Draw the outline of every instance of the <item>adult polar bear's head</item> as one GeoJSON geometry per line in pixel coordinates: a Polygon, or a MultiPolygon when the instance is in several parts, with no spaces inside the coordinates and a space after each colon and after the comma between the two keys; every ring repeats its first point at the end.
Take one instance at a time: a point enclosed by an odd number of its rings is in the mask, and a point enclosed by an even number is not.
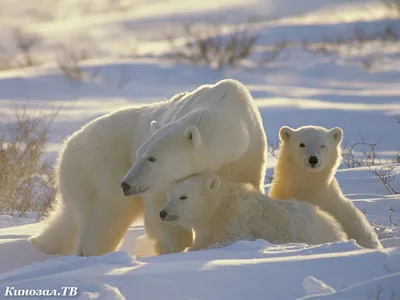
{"type": "Polygon", "coordinates": [[[323,170],[336,168],[338,163],[340,160],[340,146],[343,136],[342,128],[336,127],[329,130],[325,128],[317,126],[305,126],[293,129],[284,125],[279,132],[280,138],[282,142],[281,155],[290,160],[295,166],[311,171],[318,172],[323,170]]]}
{"type": "Polygon", "coordinates": [[[151,126],[154,131],[150,136],[136,152],[136,161],[123,178],[121,185],[125,195],[138,195],[154,188],[163,188],[170,184],[195,173],[216,172],[223,165],[231,163],[238,159],[246,152],[250,142],[250,138],[247,126],[243,121],[229,115],[229,111],[203,108],[189,113],[177,120],[158,127],[153,121],[151,126]]]}

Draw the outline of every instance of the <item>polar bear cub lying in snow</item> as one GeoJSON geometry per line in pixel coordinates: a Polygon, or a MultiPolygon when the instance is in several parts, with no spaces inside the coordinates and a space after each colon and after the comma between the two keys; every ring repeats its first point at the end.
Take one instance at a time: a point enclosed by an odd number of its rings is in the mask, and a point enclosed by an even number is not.
{"type": "Polygon", "coordinates": [[[300,242],[310,244],[317,244],[338,241],[347,240],[347,236],[334,218],[308,203],[294,201],[287,201],[273,200],[249,184],[235,183],[221,178],[215,174],[201,174],[188,177],[174,184],[168,194],[168,200],[160,214],[161,220],[170,223],[174,223],[187,229],[195,229],[195,240],[189,250],[193,251],[206,248],[223,247],[239,240],[245,240],[264,239],[272,243],[279,243],[300,242]]]}

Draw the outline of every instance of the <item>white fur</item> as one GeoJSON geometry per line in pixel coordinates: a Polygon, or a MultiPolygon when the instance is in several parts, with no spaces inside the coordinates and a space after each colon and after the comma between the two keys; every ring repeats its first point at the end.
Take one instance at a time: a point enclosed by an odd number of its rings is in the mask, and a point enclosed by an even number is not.
{"type": "Polygon", "coordinates": [[[222,179],[217,175],[202,174],[191,176],[176,183],[169,192],[167,203],[163,209],[164,222],[182,226],[188,229],[195,229],[195,240],[189,250],[196,250],[227,245],[238,240],[264,239],[272,243],[281,243],[298,242],[313,244],[346,240],[347,236],[334,218],[320,210],[316,206],[294,200],[290,201],[273,200],[249,184],[237,183],[222,179]]]}
{"type": "Polygon", "coordinates": [[[143,194],[146,200],[145,219],[146,231],[149,237],[155,241],[155,252],[161,254],[182,251],[192,243],[192,231],[160,222],[159,212],[166,203],[166,195],[172,183],[195,173],[216,171],[221,177],[237,182],[248,182],[262,191],[266,159],[265,151],[266,139],[261,117],[248,90],[239,82],[232,80],[223,80],[212,86],[203,86],[180,99],[168,113],[158,117],[156,121],[159,126],[137,151],[136,156],[136,161],[125,176],[123,181],[131,186],[130,194],[143,194]]]}
{"type": "Polygon", "coordinates": [[[121,188],[121,180],[128,181],[134,189],[134,184],[151,185],[151,189],[146,193],[146,197],[151,199],[145,205],[145,222],[148,235],[156,240],[156,253],[178,252],[192,243],[192,232],[182,228],[165,225],[159,222],[158,214],[165,202],[168,183],[204,168],[220,169],[219,173],[237,181],[249,182],[261,189],[265,170],[265,150],[266,138],[259,113],[247,89],[239,82],[232,80],[224,80],[212,85],[204,85],[193,91],[177,94],[169,100],[139,107],[126,108],[96,119],[83,127],[67,139],[59,155],[56,171],[59,208],[54,210],[47,222],[46,229],[31,240],[39,249],[49,253],[92,255],[98,255],[116,250],[125,232],[132,222],[143,216],[144,202],[143,196],[126,191],[129,197],[125,196],[121,188]],[[158,159],[153,165],[145,159],[151,154],[158,159]],[[143,177],[133,178],[138,166],[143,177]],[[212,152],[215,156],[207,156],[212,152]]]}
{"type": "Polygon", "coordinates": [[[340,162],[341,156],[340,146],[343,135],[341,128],[334,128],[330,130],[316,126],[305,126],[295,129],[284,126],[280,130],[281,145],[279,158],[275,171],[273,183],[269,194],[272,198],[284,200],[293,198],[316,205],[336,218],[342,226],[350,239],[355,239],[360,246],[368,248],[383,248],[376,234],[363,213],[348,199],[344,196],[334,175],[340,162]],[[310,156],[318,157],[318,165],[313,169],[308,161],[310,156]],[[304,143],[304,147],[299,146],[304,143]]]}

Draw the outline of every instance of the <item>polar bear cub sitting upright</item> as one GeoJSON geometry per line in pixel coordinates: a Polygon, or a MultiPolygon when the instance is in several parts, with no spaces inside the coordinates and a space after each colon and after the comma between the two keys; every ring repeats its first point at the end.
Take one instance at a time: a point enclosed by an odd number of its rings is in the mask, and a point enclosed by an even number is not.
{"type": "Polygon", "coordinates": [[[187,229],[195,229],[195,241],[188,249],[192,251],[207,248],[225,246],[239,240],[264,239],[272,243],[302,242],[309,244],[316,244],[344,240],[348,238],[335,219],[312,205],[293,200],[292,202],[273,200],[249,184],[232,182],[221,178],[215,174],[201,174],[191,176],[176,183],[169,192],[167,203],[160,213],[160,217],[163,221],[181,226],[187,229]]]}
{"type": "Polygon", "coordinates": [[[338,127],[328,130],[322,127],[314,126],[305,126],[295,129],[285,126],[279,132],[281,143],[280,153],[269,195],[273,198],[282,200],[295,198],[300,201],[305,201],[318,206],[323,210],[334,216],[342,226],[350,239],[355,239],[360,246],[368,248],[383,248],[376,234],[363,213],[349,200],[345,198],[334,175],[340,163],[341,155],[340,146],[344,132],[338,127]]]}

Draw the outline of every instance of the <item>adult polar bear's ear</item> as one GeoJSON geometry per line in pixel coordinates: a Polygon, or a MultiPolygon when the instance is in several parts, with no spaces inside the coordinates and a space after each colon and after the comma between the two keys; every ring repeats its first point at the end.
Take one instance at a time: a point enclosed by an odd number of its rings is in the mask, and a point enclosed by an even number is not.
{"type": "Polygon", "coordinates": [[[184,132],[184,138],[188,141],[195,147],[196,147],[200,146],[201,142],[201,135],[197,127],[193,125],[188,125],[190,126],[187,126],[184,132]]]}
{"type": "Polygon", "coordinates": [[[219,188],[221,183],[221,180],[219,176],[215,174],[213,174],[204,181],[204,186],[206,190],[210,192],[214,192],[218,191],[219,188]]]}
{"type": "Polygon", "coordinates": [[[152,120],[150,125],[151,129],[151,133],[155,132],[159,127],[160,129],[160,127],[156,121],[154,120],[153,121],[152,120]]]}
{"type": "Polygon", "coordinates": [[[288,140],[295,131],[295,130],[287,126],[284,126],[280,128],[279,135],[282,142],[284,142],[288,140]]]}
{"type": "Polygon", "coordinates": [[[343,138],[343,131],[340,127],[337,127],[330,129],[329,132],[332,136],[338,145],[339,144],[340,144],[343,138]]]}

